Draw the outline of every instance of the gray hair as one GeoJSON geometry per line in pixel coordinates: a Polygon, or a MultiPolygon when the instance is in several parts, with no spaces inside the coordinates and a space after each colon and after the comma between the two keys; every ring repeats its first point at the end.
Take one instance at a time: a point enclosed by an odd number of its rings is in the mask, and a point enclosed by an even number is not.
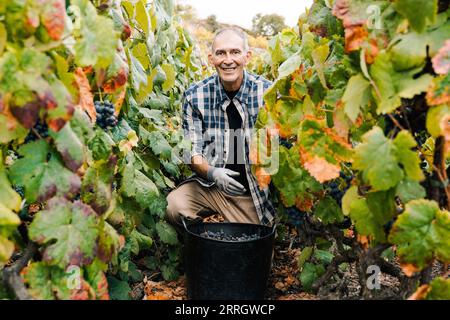
{"type": "Polygon", "coordinates": [[[243,40],[244,44],[244,50],[247,51],[249,50],[248,38],[246,33],[241,29],[237,27],[226,27],[221,29],[220,29],[215,33],[211,46],[211,50],[213,50],[213,47],[216,40],[218,36],[226,32],[232,32],[238,36],[243,40]]]}

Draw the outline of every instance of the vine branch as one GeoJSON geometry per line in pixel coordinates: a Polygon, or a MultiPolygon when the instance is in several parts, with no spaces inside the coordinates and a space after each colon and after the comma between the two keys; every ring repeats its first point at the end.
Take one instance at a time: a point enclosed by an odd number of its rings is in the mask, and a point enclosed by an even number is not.
{"type": "Polygon", "coordinates": [[[3,273],[3,280],[5,284],[15,295],[19,300],[33,300],[33,299],[26,288],[19,274],[24,267],[28,264],[29,260],[33,257],[37,250],[36,244],[30,241],[22,256],[8,267],[4,268],[3,273]]]}

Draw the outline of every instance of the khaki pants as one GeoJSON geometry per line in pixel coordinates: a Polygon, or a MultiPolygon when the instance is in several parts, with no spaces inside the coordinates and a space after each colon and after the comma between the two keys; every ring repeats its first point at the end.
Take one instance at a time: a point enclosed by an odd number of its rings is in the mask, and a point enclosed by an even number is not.
{"type": "Polygon", "coordinates": [[[233,222],[261,224],[259,220],[251,195],[239,196],[232,196],[222,192],[215,186],[209,187],[204,187],[196,181],[190,181],[183,184],[169,194],[167,198],[168,203],[167,212],[167,217],[169,222],[179,229],[182,227],[181,216],[183,216],[189,220],[200,220],[204,217],[217,213],[221,214],[226,221],[233,222]]]}

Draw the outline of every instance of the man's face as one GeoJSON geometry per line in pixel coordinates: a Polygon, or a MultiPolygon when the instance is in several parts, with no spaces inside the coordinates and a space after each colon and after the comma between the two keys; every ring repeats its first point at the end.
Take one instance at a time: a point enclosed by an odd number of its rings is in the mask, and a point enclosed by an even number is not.
{"type": "Polygon", "coordinates": [[[220,34],[216,39],[213,45],[212,51],[208,57],[210,62],[216,69],[224,87],[228,91],[235,91],[239,89],[242,83],[243,77],[243,71],[251,56],[251,52],[244,49],[244,40],[232,31],[227,31],[220,34]]]}

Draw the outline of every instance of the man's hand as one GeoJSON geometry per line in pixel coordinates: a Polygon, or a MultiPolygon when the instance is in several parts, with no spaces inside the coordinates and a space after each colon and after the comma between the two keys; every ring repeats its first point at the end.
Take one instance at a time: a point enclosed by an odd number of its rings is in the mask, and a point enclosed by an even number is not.
{"type": "Polygon", "coordinates": [[[238,196],[243,195],[246,191],[245,187],[234,179],[233,180],[232,176],[239,176],[240,173],[224,168],[220,168],[209,166],[207,174],[207,178],[211,181],[215,181],[219,189],[230,195],[234,196],[238,196]]]}

